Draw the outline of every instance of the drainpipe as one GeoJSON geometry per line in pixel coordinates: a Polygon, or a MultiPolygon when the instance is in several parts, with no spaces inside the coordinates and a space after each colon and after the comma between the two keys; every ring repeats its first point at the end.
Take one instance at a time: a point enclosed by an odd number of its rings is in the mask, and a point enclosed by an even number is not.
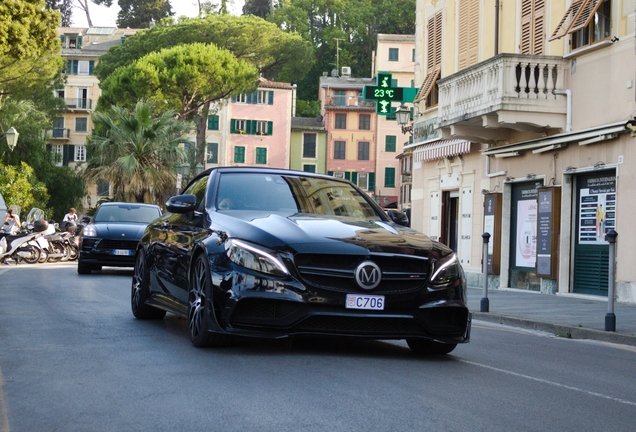
{"type": "Polygon", "coordinates": [[[554,92],[555,95],[566,95],[567,100],[566,107],[566,132],[572,132],[572,93],[570,89],[561,90],[555,89],[554,92]]]}
{"type": "Polygon", "coordinates": [[[499,28],[499,11],[500,7],[499,4],[499,0],[495,0],[495,24],[494,45],[494,55],[497,56],[498,54],[498,50],[499,28]]]}

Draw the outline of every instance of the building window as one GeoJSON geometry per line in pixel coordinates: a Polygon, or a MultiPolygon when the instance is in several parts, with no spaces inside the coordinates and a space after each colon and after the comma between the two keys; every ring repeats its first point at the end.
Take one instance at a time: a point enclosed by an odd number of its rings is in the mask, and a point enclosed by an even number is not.
{"type": "Polygon", "coordinates": [[[242,103],[246,103],[247,101],[247,95],[244,93],[239,93],[235,98],[235,102],[242,103]]]}
{"type": "Polygon", "coordinates": [[[370,130],[370,114],[359,114],[359,129],[362,130],[370,130]]]}
{"type": "Polygon", "coordinates": [[[346,149],[346,142],[344,141],[335,141],[334,146],[334,159],[338,159],[343,160],[345,159],[346,149]]]}
{"type": "Polygon", "coordinates": [[[258,93],[258,104],[267,104],[272,105],[273,103],[274,92],[270,90],[259,90],[258,93]]]}
{"type": "Polygon", "coordinates": [[[239,133],[244,134],[248,132],[247,129],[247,120],[246,120],[240,119],[242,120],[235,120],[235,129],[236,133],[239,133]]]}
{"type": "Polygon", "coordinates": [[[102,181],[97,183],[97,195],[100,196],[109,196],[109,191],[110,185],[108,181],[102,181]]]}
{"type": "Polygon", "coordinates": [[[387,135],[385,138],[385,151],[388,152],[396,152],[396,136],[391,135],[387,135]]]}
{"type": "Polygon", "coordinates": [[[385,167],[385,172],[384,187],[395,187],[395,168],[391,167],[385,167]]]}
{"type": "Polygon", "coordinates": [[[63,149],[63,145],[53,145],[52,150],[52,155],[53,163],[57,166],[62,166],[63,164],[63,156],[64,154],[63,149]]]}
{"type": "Polygon", "coordinates": [[[343,90],[334,90],[334,101],[333,105],[338,106],[346,106],[346,92],[343,90]]]}
{"type": "Polygon", "coordinates": [[[219,116],[217,115],[209,115],[208,118],[208,122],[207,129],[210,130],[219,130],[219,116]]]}
{"type": "Polygon", "coordinates": [[[399,48],[389,48],[389,61],[399,61],[399,48]]]}
{"type": "Polygon", "coordinates": [[[336,113],[335,116],[335,129],[346,129],[346,123],[347,115],[343,113],[336,113]]]}
{"type": "Polygon", "coordinates": [[[78,75],[89,75],[90,73],[89,65],[89,61],[79,61],[78,64],[78,75]]]}
{"type": "Polygon", "coordinates": [[[87,132],[87,130],[88,118],[84,117],[77,117],[75,120],[75,131],[78,132],[87,132]]]}
{"type": "Polygon", "coordinates": [[[207,143],[206,154],[206,163],[213,164],[217,164],[218,162],[218,143],[207,143]]]}
{"type": "Polygon", "coordinates": [[[317,135],[313,133],[305,133],[303,136],[303,158],[316,158],[316,139],[317,135]]]}
{"type": "Polygon", "coordinates": [[[334,172],[333,175],[333,177],[341,179],[344,179],[345,177],[345,173],[343,172],[334,172]]]}
{"type": "Polygon", "coordinates": [[[357,183],[358,187],[364,190],[368,190],[368,173],[363,172],[359,172],[357,176],[357,183]]]}
{"type": "Polygon", "coordinates": [[[86,147],[83,145],[75,145],[74,148],[75,148],[74,161],[77,162],[85,162],[86,160],[86,147]]]}
{"type": "Polygon", "coordinates": [[[358,160],[369,160],[369,142],[359,142],[358,145],[358,160]]]}
{"type": "Polygon", "coordinates": [[[316,166],[313,164],[304,164],[303,167],[303,171],[306,172],[315,173],[316,171],[316,166]]]}
{"type": "Polygon", "coordinates": [[[244,163],[245,161],[245,147],[243,146],[236,146],[234,149],[234,163],[244,163]]]}
{"type": "Polygon", "coordinates": [[[267,135],[268,129],[268,122],[266,121],[256,121],[256,134],[259,135],[267,135]]]}
{"type": "MultiPolygon", "coordinates": [[[[584,25],[575,27],[574,24],[570,30],[572,36],[572,48],[573,50],[599,41],[610,37],[611,0],[600,0],[594,13],[590,13],[584,25]]],[[[585,14],[585,10],[583,10],[577,21],[581,21],[585,14]]],[[[593,4],[593,0],[588,0],[588,4],[593,4]]]]}
{"type": "Polygon", "coordinates": [[[267,148],[260,147],[256,147],[256,154],[255,163],[258,164],[267,164],[267,148]]]}

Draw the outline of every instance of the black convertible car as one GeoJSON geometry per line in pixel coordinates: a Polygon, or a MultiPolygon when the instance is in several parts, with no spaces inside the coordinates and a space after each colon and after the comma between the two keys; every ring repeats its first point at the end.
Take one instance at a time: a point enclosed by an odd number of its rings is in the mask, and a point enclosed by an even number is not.
{"type": "Polygon", "coordinates": [[[279,338],[294,335],[325,335],[406,340],[411,349],[417,352],[445,354],[453,350],[457,344],[469,341],[471,316],[466,304],[466,284],[461,266],[450,249],[422,234],[393,222],[375,202],[349,182],[324,175],[276,169],[226,167],[204,171],[188,184],[184,194],[168,199],[166,213],[148,225],[137,249],[131,296],[132,313],[139,319],[162,319],[167,311],[187,318],[191,341],[196,346],[221,346],[232,335],[279,338]]]}

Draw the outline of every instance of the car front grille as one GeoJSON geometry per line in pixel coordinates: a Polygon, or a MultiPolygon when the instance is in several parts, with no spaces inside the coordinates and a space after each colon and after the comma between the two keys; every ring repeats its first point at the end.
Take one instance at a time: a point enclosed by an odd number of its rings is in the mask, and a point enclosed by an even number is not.
{"type": "Polygon", "coordinates": [[[302,278],[307,284],[317,288],[339,292],[361,291],[355,281],[355,269],[363,261],[370,260],[376,263],[382,271],[382,279],[379,286],[372,290],[372,294],[402,294],[414,292],[424,287],[430,271],[430,266],[427,260],[398,255],[387,255],[373,254],[369,256],[300,254],[295,257],[295,264],[302,278]]]}
{"type": "Polygon", "coordinates": [[[120,249],[135,250],[138,243],[138,241],[124,240],[111,240],[105,239],[100,241],[96,245],[97,249],[120,249]]]}

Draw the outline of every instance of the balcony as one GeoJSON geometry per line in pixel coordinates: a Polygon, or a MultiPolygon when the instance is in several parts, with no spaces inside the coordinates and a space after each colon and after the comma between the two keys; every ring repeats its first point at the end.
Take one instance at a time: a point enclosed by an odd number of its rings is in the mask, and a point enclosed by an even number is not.
{"type": "Polygon", "coordinates": [[[401,183],[404,184],[412,183],[412,174],[410,173],[402,173],[401,178],[401,183]]]}
{"type": "Polygon", "coordinates": [[[509,140],[517,133],[525,133],[526,137],[550,135],[565,129],[567,108],[566,96],[556,95],[553,91],[564,89],[564,79],[568,61],[561,57],[508,54],[501,54],[438,81],[439,95],[438,113],[439,117],[437,125],[445,139],[462,139],[478,142],[491,143],[509,140]]]}
{"type": "Polygon", "coordinates": [[[366,100],[362,97],[336,96],[329,96],[325,101],[325,108],[346,109],[359,109],[361,108],[365,110],[371,109],[375,110],[375,101],[366,100]]]}
{"type": "Polygon", "coordinates": [[[70,129],[62,128],[55,128],[47,132],[47,134],[49,139],[60,140],[69,140],[70,138],[70,129]]]}
{"type": "Polygon", "coordinates": [[[64,100],[66,105],[68,109],[73,110],[86,110],[88,111],[93,109],[93,104],[91,99],[79,98],[65,98],[64,100]]]}

